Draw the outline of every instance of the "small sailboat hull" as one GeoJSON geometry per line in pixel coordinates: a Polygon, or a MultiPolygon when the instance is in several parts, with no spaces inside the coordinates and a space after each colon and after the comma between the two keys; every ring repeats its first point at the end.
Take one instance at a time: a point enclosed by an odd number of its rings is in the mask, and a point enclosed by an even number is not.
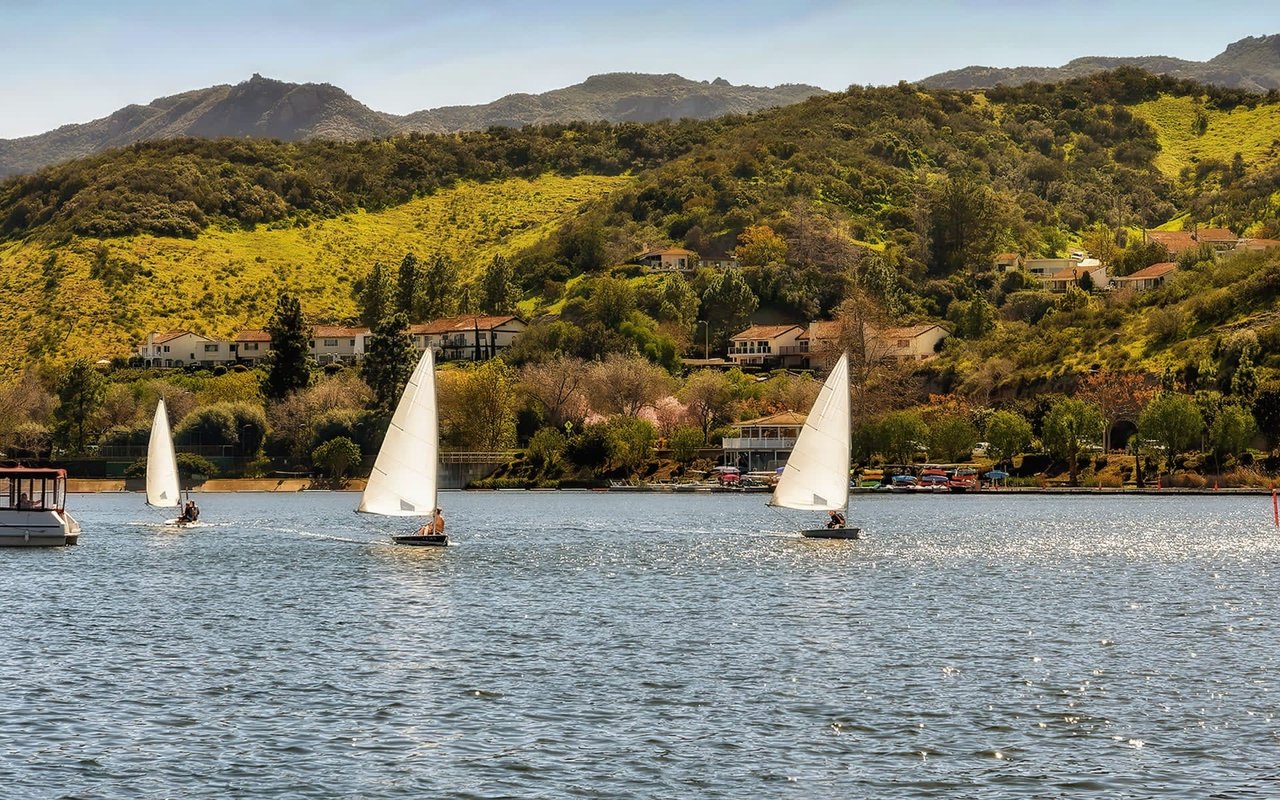
{"type": "Polygon", "coordinates": [[[392,539],[395,544],[414,546],[432,546],[441,547],[448,546],[449,542],[448,538],[446,534],[411,534],[409,535],[393,535],[392,539]]]}
{"type": "Polygon", "coordinates": [[[860,528],[821,528],[799,531],[804,538],[846,540],[861,539],[860,528]]]}

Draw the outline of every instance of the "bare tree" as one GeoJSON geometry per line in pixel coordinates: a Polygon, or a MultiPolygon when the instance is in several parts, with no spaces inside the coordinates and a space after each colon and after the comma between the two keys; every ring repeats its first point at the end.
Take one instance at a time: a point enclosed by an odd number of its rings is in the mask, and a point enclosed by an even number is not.
{"type": "Polygon", "coordinates": [[[519,389],[524,395],[537,403],[543,410],[549,423],[559,429],[566,421],[584,418],[588,411],[586,396],[583,389],[588,373],[588,364],[579,358],[559,354],[547,362],[526,364],[519,372],[519,389]]]}
{"type": "Polygon", "coordinates": [[[729,421],[736,399],[732,384],[724,373],[714,370],[704,369],[690,375],[678,393],[680,400],[686,404],[689,415],[702,430],[704,437],[709,437],[710,431],[718,425],[729,421]]]}
{"type": "Polygon", "coordinates": [[[666,371],[642,357],[624,355],[615,353],[610,355],[606,360],[593,364],[589,373],[588,395],[593,409],[600,414],[620,414],[635,418],[643,408],[654,406],[658,400],[670,393],[673,381],[666,371]]]}

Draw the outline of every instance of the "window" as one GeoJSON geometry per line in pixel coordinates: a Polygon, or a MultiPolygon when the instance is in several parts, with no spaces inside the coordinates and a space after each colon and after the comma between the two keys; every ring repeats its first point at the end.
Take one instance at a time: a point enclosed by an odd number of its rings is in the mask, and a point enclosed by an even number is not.
{"type": "Polygon", "coordinates": [[[329,347],[334,347],[338,346],[338,339],[325,339],[322,346],[329,347]]]}
{"type": "Polygon", "coordinates": [[[242,346],[241,350],[247,351],[251,350],[256,351],[259,349],[259,343],[255,342],[245,342],[242,346]]]}
{"type": "Polygon", "coordinates": [[[910,345],[910,339],[898,339],[897,342],[897,348],[908,348],[910,345]]]}
{"type": "Polygon", "coordinates": [[[219,345],[216,343],[204,344],[204,351],[207,353],[215,353],[219,351],[219,345]]]}
{"type": "Polygon", "coordinates": [[[164,345],[163,348],[163,352],[167,353],[170,352],[170,346],[168,345],[164,345]]]}

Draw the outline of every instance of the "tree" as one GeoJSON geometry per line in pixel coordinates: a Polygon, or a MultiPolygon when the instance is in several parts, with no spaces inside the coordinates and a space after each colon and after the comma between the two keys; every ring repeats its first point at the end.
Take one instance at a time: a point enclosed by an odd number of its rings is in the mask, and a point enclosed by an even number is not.
{"type": "Polygon", "coordinates": [[[311,360],[309,354],[310,333],[298,299],[286,291],[279,295],[275,309],[266,326],[266,330],[271,340],[271,348],[266,359],[268,371],[264,386],[264,393],[268,398],[278,401],[309,385],[311,360]]]}
{"type": "Polygon", "coordinates": [[[582,359],[558,354],[546,362],[525,364],[519,371],[519,388],[527,396],[535,401],[541,408],[547,421],[555,428],[561,428],[569,420],[579,420],[586,416],[588,409],[583,387],[587,372],[587,364],[582,359]]]}
{"type": "Polygon", "coordinates": [[[334,481],[341,481],[353,465],[358,465],[362,459],[362,453],[359,446],[348,437],[337,437],[318,446],[312,452],[312,463],[325,470],[334,481]]]}
{"type": "Polygon", "coordinates": [[[1111,450],[1110,429],[1121,420],[1137,421],[1139,415],[1149,400],[1153,390],[1148,386],[1145,376],[1136,373],[1100,371],[1091,374],[1078,386],[1076,396],[1097,406],[1102,413],[1104,422],[1103,441],[1104,450],[1111,450]]]}
{"type": "Polygon", "coordinates": [[[1251,404],[1257,396],[1258,386],[1257,370],[1254,364],[1254,357],[1256,353],[1256,346],[1251,344],[1245,346],[1241,353],[1239,362],[1231,381],[1232,394],[1245,404],[1251,404]]]}
{"type": "Polygon", "coordinates": [[[389,312],[392,299],[390,282],[380,262],[375,262],[369,273],[357,288],[359,301],[361,321],[368,327],[373,327],[389,312]]]}
{"type": "Polygon", "coordinates": [[[1260,431],[1268,438],[1268,442],[1273,446],[1280,442],[1280,383],[1273,382],[1262,386],[1252,404],[1252,411],[1260,431]]]}
{"type": "Polygon", "coordinates": [[[763,266],[785,263],[788,249],[787,241],[767,225],[757,225],[746,228],[739,236],[734,254],[742,267],[763,266]]]}
{"type": "Polygon", "coordinates": [[[945,416],[930,426],[929,449],[931,459],[944,462],[955,462],[967,460],[978,440],[978,431],[968,420],[957,416],[945,416]]]}
{"type": "Polygon", "coordinates": [[[900,464],[910,464],[921,445],[928,440],[930,431],[928,426],[917,411],[901,411],[888,413],[880,419],[876,430],[877,449],[891,461],[900,464]]]}
{"type": "Polygon", "coordinates": [[[408,323],[404,313],[397,312],[381,321],[373,330],[366,354],[360,366],[361,376],[372,391],[377,407],[385,411],[393,410],[414,369],[414,347],[408,331],[408,323]]]}
{"type": "Polygon", "coordinates": [[[457,311],[457,297],[458,269],[451,259],[442,254],[437,254],[421,274],[413,318],[419,320],[431,320],[450,316],[457,311]]]}
{"type": "Polygon", "coordinates": [[[1070,485],[1078,485],[1078,456],[1083,447],[1092,442],[1100,440],[1104,423],[1102,415],[1098,408],[1091,403],[1071,398],[1057,400],[1049,409],[1044,419],[1042,438],[1046,446],[1054,455],[1067,459],[1070,485]]]}
{"type": "Polygon", "coordinates": [[[690,375],[677,395],[681,402],[685,403],[689,416],[697,421],[704,439],[709,436],[712,429],[728,421],[736,399],[734,389],[729,379],[724,373],[717,370],[704,369],[690,375]]]}
{"type": "Polygon", "coordinates": [[[515,312],[520,293],[514,279],[514,267],[510,261],[501,255],[495,255],[483,273],[481,287],[480,307],[485,313],[496,314],[511,314],[515,312]]]}
{"type": "Polygon", "coordinates": [[[407,253],[402,261],[397,274],[394,312],[403,313],[408,320],[413,317],[416,303],[419,279],[419,272],[418,261],[413,253],[407,253]]]}
{"type": "Polygon", "coordinates": [[[1154,398],[1140,416],[1138,426],[1144,436],[1155,440],[1165,447],[1166,467],[1172,469],[1176,455],[1194,443],[1200,435],[1204,426],[1202,415],[1191,398],[1184,395],[1170,392],[1163,392],[1154,398]]]}
{"type": "Polygon", "coordinates": [[[1222,406],[1213,422],[1208,435],[1214,449],[1215,461],[1221,471],[1223,456],[1237,454],[1243,451],[1257,431],[1253,416],[1246,409],[1234,404],[1222,406]]]}
{"type": "Polygon", "coordinates": [[[606,424],[609,458],[615,467],[625,469],[634,474],[639,473],[652,457],[653,447],[657,438],[657,431],[650,422],[632,417],[620,416],[609,420],[606,424]]]}
{"type": "Polygon", "coordinates": [[[587,389],[592,408],[599,413],[609,415],[618,414],[635,418],[643,408],[653,406],[659,399],[669,393],[671,388],[671,379],[667,372],[646,359],[614,353],[590,368],[587,389]]]}
{"type": "Polygon", "coordinates": [[[526,452],[527,459],[537,467],[543,469],[556,466],[560,461],[565,451],[567,444],[567,438],[559,429],[544,427],[535,432],[530,438],[526,452]]]}
{"type": "Polygon", "coordinates": [[[963,337],[971,339],[980,339],[993,330],[996,324],[995,312],[992,305],[980,294],[969,305],[963,320],[963,337]]]}
{"type": "Polygon", "coordinates": [[[945,276],[967,268],[977,269],[990,265],[1005,229],[1005,216],[994,193],[988,185],[964,176],[953,176],[943,181],[928,203],[927,216],[929,251],[929,270],[932,275],[945,276]]]}
{"type": "Polygon", "coordinates": [[[87,442],[86,427],[102,405],[107,387],[103,376],[88,359],[81,358],[73,362],[60,383],[57,391],[59,402],[54,412],[57,439],[72,452],[83,452],[87,442]]]}
{"type": "Polygon", "coordinates": [[[451,444],[460,448],[492,452],[514,447],[516,436],[516,411],[515,372],[499,357],[462,368],[443,372],[439,375],[439,402],[443,437],[451,444]]]}
{"type": "Polygon", "coordinates": [[[737,270],[727,269],[709,284],[702,296],[702,318],[707,320],[718,347],[722,346],[727,339],[745,327],[752,313],[756,310],[759,300],[737,270]]]}
{"type": "Polygon", "coordinates": [[[668,438],[668,445],[671,450],[673,459],[683,465],[687,465],[696,459],[699,451],[705,443],[705,436],[703,431],[698,428],[686,426],[681,426],[672,431],[668,438]]]}
{"type": "Polygon", "coordinates": [[[591,282],[591,295],[587,305],[591,315],[605,327],[617,330],[636,308],[636,294],[630,284],[624,279],[608,277],[603,277],[591,282]]]}
{"type": "Polygon", "coordinates": [[[986,436],[988,443],[988,453],[994,457],[997,464],[1009,463],[1015,455],[1025,450],[1031,444],[1032,434],[1030,423],[1021,415],[1011,411],[1000,410],[995,412],[987,419],[986,436]]]}

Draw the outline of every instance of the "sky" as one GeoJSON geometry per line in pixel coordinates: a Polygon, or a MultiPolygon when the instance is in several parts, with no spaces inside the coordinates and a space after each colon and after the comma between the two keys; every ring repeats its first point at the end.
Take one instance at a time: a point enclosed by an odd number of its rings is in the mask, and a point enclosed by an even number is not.
{"type": "Polygon", "coordinates": [[[972,64],[1056,66],[1081,55],[1165,55],[1204,61],[1240,37],[1280,33],[1280,7],[1272,0],[1218,0],[1209,7],[1195,0],[1130,1],[1070,0],[599,0],[451,0],[220,0],[0,0],[0,138],[15,138],[102,117],[126,105],[211,85],[240,83],[255,73],[284,81],[333,83],[375,110],[399,114],[442,106],[486,103],[511,92],[537,93],[578,83],[593,74],[618,71],[680,74],[699,81],[722,77],[735,84],[806,83],[837,91],[854,84],[890,84],[972,64]]]}

